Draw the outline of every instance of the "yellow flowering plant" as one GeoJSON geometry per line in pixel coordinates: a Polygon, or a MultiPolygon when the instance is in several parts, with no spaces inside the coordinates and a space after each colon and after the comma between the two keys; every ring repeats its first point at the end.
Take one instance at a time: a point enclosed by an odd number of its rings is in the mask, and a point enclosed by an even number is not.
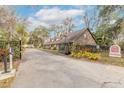
{"type": "Polygon", "coordinates": [[[87,51],[83,52],[82,51],[78,52],[73,52],[75,51],[71,52],[71,56],[77,58],[83,58],[81,57],[87,58],[91,60],[99,60],[100,58],[100,54],[98,53],[86,52],[87,51]]]}

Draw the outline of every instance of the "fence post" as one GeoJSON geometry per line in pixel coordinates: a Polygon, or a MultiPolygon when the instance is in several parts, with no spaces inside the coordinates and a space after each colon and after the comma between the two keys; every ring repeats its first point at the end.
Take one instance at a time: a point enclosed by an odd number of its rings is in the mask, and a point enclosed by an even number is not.
{"type": "Polygon", "coordinates": [[[9,72],[7,70],[7,60],[5,55],[2,55],[2,60],[4,64],[4,73],[5,73],[9,72]]]}
{"type": "Polygon", "coordinates": [[[21,51],[22,51],[21,47],[22,43],[20,39],[19,43],[20,47],[20,60],[22,58],[21,51]]]}
{"type": "Polygon", "coordinates": [[[10,55],[9,53],[10,59],[10,70],[14,69],[13,68],[13,58],[12,47],[10,47],[9,51],[10,55]]]}

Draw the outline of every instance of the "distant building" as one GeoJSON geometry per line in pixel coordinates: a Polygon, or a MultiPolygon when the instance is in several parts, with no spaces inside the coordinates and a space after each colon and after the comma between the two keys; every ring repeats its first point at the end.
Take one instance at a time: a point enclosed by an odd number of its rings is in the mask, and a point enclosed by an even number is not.
{"type": "Polygon", "coordinates": [[[64,51],[64,53],[69,53],[72,46],[75,45],[79,45],[83,46],[87,45],[96,46],[97,45],[94,37],[90,31],[89,29],[81,29],[83,30],[72,32],[65,32],[60,35],[56,37],[52,40],[48,40],[47,42],[44,42],[44,48],[50,48],[48,49],[53,48],[54,48],[60,51],[64,51]]]}

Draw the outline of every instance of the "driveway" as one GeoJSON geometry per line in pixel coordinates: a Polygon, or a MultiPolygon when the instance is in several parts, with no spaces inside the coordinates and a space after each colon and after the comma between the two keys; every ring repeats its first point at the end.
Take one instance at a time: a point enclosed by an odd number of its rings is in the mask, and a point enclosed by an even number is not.
{"type": "Polygon", "coordinates": [[[120,67],[112,66],[108,65],[104,65],[96,63],[82,61],[70,58],[63,56],[56,55],[46,52],[35,49],[27,49],[24,54],[23,57],[23,61],[20,65],[19,70],[17,73],[16,77],[11,87],[16,88],[72,88],[95,87],[124,87],[124,68],[120,67]]]}

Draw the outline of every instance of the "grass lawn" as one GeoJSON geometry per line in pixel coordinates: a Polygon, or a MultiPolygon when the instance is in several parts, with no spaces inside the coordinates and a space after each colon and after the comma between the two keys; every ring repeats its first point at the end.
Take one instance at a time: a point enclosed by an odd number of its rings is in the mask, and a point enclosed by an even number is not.
{"type": "Polygon", "coordinates": [[[120,66],[124,67],[124,56],[120,57],[122,58],[114,57],[109,57],[109,54],[107,53],[101,53],[101,58],[99,62],[105,64],[109,64],[113,65],[120,66]]]}
{"type": "MultiPolygon", "coordinates": [[[[90,60],[85,58],[81,58],[81,60],[83,60],[93,62],[104,64],[113,65],[124,67],[124,54],[121,58],[115,57],[109,57],[109,54],[104,52],[100,54],[102,55],[101,56],[100,60],[96,61],[90,60]]],[[[56,55],[65,55],[60,53],[56,50],[44,49],[43,49],[39,49],[41,50],[52,53],[56,55]]],[[[70,57],[69,55],[68,57],[70,57]]],[[[72,57],[71,56],[71,58],[72,58],[72,57]]]]}
{"type": "Polygon", "coordinates": [[[2,80],[0,80],[0,88],[9,88],[10,87],[12,82],[14,79],[14,77],[12,77],[2,80]]]}

